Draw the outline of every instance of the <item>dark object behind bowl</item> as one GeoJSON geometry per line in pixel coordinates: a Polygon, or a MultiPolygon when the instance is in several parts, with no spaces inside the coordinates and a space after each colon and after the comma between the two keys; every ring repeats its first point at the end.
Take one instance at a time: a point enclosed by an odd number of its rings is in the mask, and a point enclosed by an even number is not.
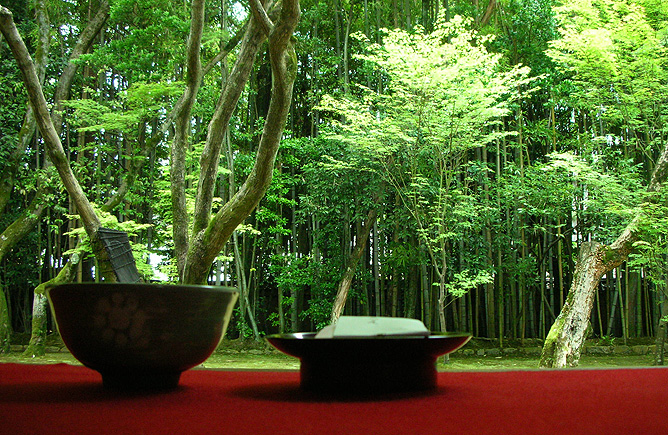
{"type": "Polygon", "coordinates": [[[238,293],[235,289],[223,287],[117,283],[62,284],[49,290],[48,295],[62,339],[74,357],[86,366],[96,370],[102,374],[104,385],[126,389],[158,389],[175,387],[178,383],[181,372],[200,364],[210,356],[220,342],[228,325],[238,293]]]}
{"type": "Polygon", "coordinates": [[[127,233],[122,231],[105,228],[98,228],[98,235],[106,250],[114,272],[119,282],[137,283],[141,281],[141,276],[138,272],[127,233]]]}

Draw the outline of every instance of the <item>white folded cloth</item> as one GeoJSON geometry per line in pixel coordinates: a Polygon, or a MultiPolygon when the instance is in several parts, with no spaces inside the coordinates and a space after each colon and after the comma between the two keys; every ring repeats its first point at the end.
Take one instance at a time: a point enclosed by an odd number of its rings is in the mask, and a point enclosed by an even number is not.
{"type": "Polygon", "coordinates": [[[341,316],[336,323],[327,326],[317,333],[315,338],[344,338],[367,337],[394,336],[429,336],[430,332],[420,320],[405,318],[362,316],[341,316]]]}

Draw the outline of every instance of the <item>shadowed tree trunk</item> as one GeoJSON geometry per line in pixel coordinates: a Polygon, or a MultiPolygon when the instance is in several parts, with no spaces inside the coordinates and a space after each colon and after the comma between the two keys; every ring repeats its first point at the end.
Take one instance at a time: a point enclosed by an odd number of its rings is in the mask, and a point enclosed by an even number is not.
{"type": "Polygon", "coordinates": [[[659,294],[660,307],[659,310],[659,321],[657,326],[655,344],[655,350],[654,365],[661,366],[665,365],[665,359],[666,343],[668,340],[668,323],[664,320],[668,315],[668,304],[666,294],[659,294]]]}
{"type": "Polygon", "coordinates": [[[0,287],[0,354],[9,352],[11,344],[11,336],[12,332],[11,319],[9,309],[9,304],[6,298],[4,290],[0,287]]]}
{"type": "Polygon", "coordinates": [[[495,11],[496,7],[497,7],[496,0],[489,0],[489,2],[483,15],[479,22],[479,27],[482,28],[486,26],[490,21],[494,11],[495,11]]]}
{"type": "MultiPolygon", "coordinates": [[[[633,248],[634,243],[641,239],[639,225],[643,216],[641,211],[624,230],[620,236],[610,245],[606,245],[595,242],[586,242],[581,245],[577,263],[570,290],[565,303],[559,315],[550,329],[543,348],[539,367],[556,368],[578,365],[594,301],[594,296],[599,284],[601,277],[626,261],[633,248]]],[[[668,173],[668,142],[664,148],[654,170],[650,183],[647,190],[652,201],[652,194],[658,192],[668,173]]]]}

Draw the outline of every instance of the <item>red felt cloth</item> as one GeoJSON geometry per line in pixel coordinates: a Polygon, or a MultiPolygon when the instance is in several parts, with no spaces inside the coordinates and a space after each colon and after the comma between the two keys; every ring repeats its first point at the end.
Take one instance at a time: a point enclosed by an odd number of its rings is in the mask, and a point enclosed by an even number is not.
{"type": "Polygon", "coordinates": [[[299,372],[189,370],[182,375],[180,387],[172,392],[148,394],[124,394],[104,389],[96,372],[80,366],[0,364],[0,433],[15,434],[243,434],[247,435],[270,434],[527,434],[668,434],[668,369],[562,370],[490,372],[464,372],[438,373],[438,391],[429,394],[368,399],[329,399],[304,393],[299,390],[299,372]]]}

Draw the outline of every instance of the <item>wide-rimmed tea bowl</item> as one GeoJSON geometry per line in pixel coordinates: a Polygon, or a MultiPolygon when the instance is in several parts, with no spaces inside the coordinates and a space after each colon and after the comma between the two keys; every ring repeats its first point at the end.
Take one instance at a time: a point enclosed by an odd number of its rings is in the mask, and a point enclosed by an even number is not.
{"type": "Polygon", "coordinates": [[[434,391],[437,387],[436,360],[438,356],[449,354],[467,343],[472,335],[468,333],[433,333],[426,336],[382,336],[334,338],[316,338],[316,332],[308,333],[280,334],[266,336],[267,341],[282,352],[300,359],[300,384],[302,389],[312,392],[348,396],[373,396],[385,394],[434,391]]]}
{"type": "Polygon", "coordinates": [[[81,283],[55,286],[46,292],[62,339],[73,356],[84,365],[99,372],[106,387],[136,390],[173,388],[177,386],[182,372],[198,365],[207,359],[219,344],[229,323],[238,294],[237,290],[227,287],[125,283],[81,283]]]}

